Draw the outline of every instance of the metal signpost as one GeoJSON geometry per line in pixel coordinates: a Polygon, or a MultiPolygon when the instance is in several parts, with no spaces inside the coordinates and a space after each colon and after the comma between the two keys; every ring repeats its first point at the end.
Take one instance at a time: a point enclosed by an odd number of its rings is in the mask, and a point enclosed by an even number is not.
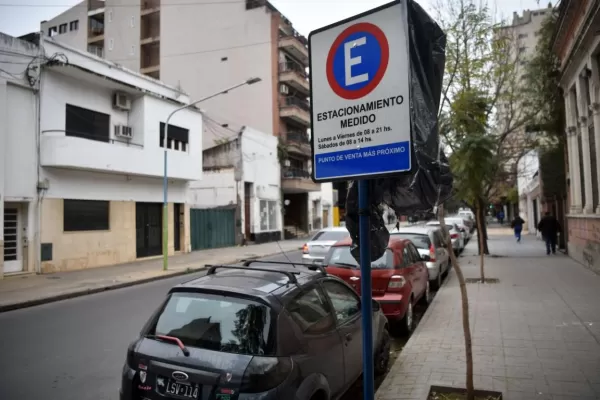
{"type": "Polygon", "coordinates": [[[359,204],[359,222],[362,310],[364,400],[374,399],[372,312],[370,245],[369,197],[367,179],[411,171],[411,151],[409,101],[409,81],[410,67],[408,45],[407,5],[405,0],[399,0],[343,21],[313,31],[309,36],[311,100],[311,143],[313,155],[313,181],[318,182],[328,182],[341,180],[358,180],[359,204]]]}

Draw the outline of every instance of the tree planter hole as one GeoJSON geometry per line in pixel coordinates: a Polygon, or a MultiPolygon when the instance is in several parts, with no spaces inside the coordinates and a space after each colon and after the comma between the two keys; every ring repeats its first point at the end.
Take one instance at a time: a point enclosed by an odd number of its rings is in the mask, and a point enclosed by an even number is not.
{"type": "Polygon", "coordinates": [[[482,282],[481,278],[465,278],[465,283],[469,284],[476,283],[495,284],[500,282],[501,281],[497,278],[486,278],[484,282],[482,282]]]}
{"type": "MultiPolygon", "coordinates": [[[[456,388],[441,386],[432,386],[430,387],[430,391],[426,400],[467,400],[466,392],[467,393],[466,389],[460,388],[456,388]]],[[[475,400],[502,400],[503,398],[502,393],[493,391],[481,390],[474,390],[475,400]]]]}

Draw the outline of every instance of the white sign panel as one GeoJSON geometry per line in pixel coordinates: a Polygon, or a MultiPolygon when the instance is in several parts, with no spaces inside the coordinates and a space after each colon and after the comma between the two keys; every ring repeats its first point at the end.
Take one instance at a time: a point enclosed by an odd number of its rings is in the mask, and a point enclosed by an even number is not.
{"type": "Polygon", "coordinates": [[[309,36],[311,91],[311,125],[313,160],[313,179],[317,182],[366,178],[411,170],[411,160],[409,78],[410,68],[407,29],[407,12],[405,2],[394,2],[353,18],[313,31],[309,36]]]}

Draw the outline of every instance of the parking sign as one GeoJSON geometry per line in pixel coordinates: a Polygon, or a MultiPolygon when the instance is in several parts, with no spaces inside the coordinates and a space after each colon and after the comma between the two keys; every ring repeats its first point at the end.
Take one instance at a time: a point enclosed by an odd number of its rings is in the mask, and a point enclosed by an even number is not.
{"type": "Polygon", "coordinates": [[[314,31],[309,36],[311,91],[311,143],[313,155],[313,179],[318,182],[367,178],[411,171],[410,104],[409,75],[410,68],[407,30],[407,10],[404,0],[388,4],[368,12],[314,31]]]}

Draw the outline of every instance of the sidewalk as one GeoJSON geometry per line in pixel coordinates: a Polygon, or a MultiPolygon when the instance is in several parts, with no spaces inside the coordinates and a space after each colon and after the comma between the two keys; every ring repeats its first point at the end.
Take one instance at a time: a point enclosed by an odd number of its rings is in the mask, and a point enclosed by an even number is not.
{"type": "MultiPolygon", "coordinates": [[[[600,399],[600,277],[564,255],[545,256],[545,245],[532,235],[525,235],[520,245],[503,230],[489,229],[489,251],[496,256],[485,258],[486,277],[500,279],[499,284],[468,284],[471,329],[473,337],[475,389],[502,391],[504,400],[563,400],[600,399]]],[[[406,345],[377,393],[378,400],[425,400],[431,385],[465,387],[465,360],[460,293],[457,279],[453,269],[446,282],[433,301],[416,330],[406,345]]],[[[479,278],[476,235],[469,243],[464,256],[458,258],[466,278],[479,278]]]]}
{"type": "Polygon", "coordinates": [[[305,241],[301,239],[267,243],[243,247],[233,247],[198,251],[169,257],[169,271],[162,271],[163,257],[113,266],[95,268],[70,272],[39,275],[25,275],[10,277],[0,280],[0,312],[51,302],[112,289],[120,288],[185,274],[203,269],[206,264],[217,264],[236,263],[243,259],[260,258],[283,252],[299,250],[305,241]]]}

